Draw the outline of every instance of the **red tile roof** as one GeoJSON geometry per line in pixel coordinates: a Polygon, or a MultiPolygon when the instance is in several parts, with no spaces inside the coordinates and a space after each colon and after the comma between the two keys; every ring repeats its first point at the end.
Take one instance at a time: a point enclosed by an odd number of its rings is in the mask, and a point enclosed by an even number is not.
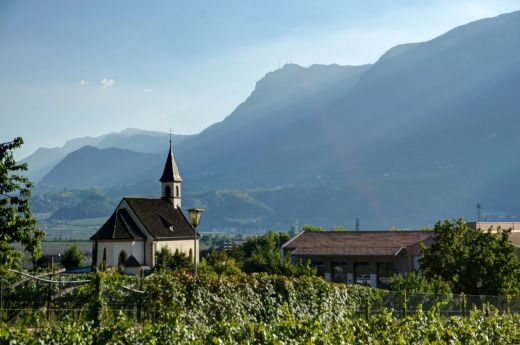
{"type": "Polygon", "coordinates": [[[286,243],[282,248],[286,251],[290,251],[292,255],[299,256],[315,255],[358,256],[393,256],[398,254],[401,250],[425,241],[431,237],[433,233],[429,231],[358,231],[336,232],[326,231],[328,232],[304,232],[286,243]]]}

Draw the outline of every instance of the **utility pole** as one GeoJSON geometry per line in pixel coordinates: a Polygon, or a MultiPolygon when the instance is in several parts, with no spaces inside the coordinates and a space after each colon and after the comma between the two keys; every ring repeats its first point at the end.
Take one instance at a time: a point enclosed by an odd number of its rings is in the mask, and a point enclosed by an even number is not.
{"type": "Polygon", "coordinates": [[[355,226],[355,230],[358,231],[360,230],[360,224],[359,217],[357,217],[356,220],[355,226]]]}
{"type": "Polygon", "coordinates": [[[481,216],[481,204],[478,202],[476,206],[477,206],[477,221],[480,222],[481,216]]]}

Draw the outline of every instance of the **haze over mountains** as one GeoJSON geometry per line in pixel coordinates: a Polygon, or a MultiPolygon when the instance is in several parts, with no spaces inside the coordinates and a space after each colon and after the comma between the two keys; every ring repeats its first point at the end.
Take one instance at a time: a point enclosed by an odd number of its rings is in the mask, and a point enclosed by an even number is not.
{"type": "MultiPolygon", "coordinates": [[[[86,137],[73,139],[66,142],[62,147],[48,148],[40,148],[22,161],[31,165],[27,175],[33,180],[38,182],[46,175],[64,158],[69,154],[86,146],[91,146],[102,149],[105,148],[121,148],[143,153],[156,153],[164,151],[164,142],[169,138],[167,133],[128,128],[117,133],[111,133],[96,137],[86,137]]],[[[176,142],[180,142],[190,136],[180,135],[174,135],[173,137],[176,142]]]]}
{"type": "MultiPolygon", "coordinates": [[[[519,129],[520,89],[520,11],[464,25],[428,42],[401,45],[390,50],[373,65],[356,66],[316,65],[306,68],[291,64],[268,74],[258,82],[253,93],[224,120],[193,136],[174,138],[176,159],[185,183],[185,206],[202,206],[206,208],[206,226],[229,226],[262,220],[264,226],[286,228],[296,221],[326,226],[339,225],[353,226],[356,217],[362,218],[362,228],[414,227],[430,224],[437,219],[462,216],[474,218],[476,202],[481,202],[488,211],[516,212],[520,205],[512,196],[520,192],[520,182],[517,176],[520,166],[516,151],[520,146],[519,129]]],[[[135,132],[108,135],[102,139],[69,143],[60,150],[41,149],[26,160],[39,171],[49,171],[39,182],[38,189],[70,187],[104,187],[130,194],[146,185],[150,195],[158,195],[159,189],[154,187],[162,169],[168,144],[166,135],[135,132]]]]}

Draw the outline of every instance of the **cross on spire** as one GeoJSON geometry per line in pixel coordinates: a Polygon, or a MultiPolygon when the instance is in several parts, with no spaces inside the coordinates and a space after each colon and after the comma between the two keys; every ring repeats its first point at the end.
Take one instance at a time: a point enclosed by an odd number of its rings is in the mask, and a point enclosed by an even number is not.
{"type": "Polygon", "coordinates": [[[169,140],[171,146],[172,140],[172,131],[170,127],[169,134],[169,140]]]}

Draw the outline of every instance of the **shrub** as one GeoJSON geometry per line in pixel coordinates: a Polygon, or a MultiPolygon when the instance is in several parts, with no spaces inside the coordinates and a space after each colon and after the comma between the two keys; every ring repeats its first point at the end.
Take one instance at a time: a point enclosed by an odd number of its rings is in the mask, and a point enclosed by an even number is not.
{"type": "Polygon", "coordinates": [[[61,263],[63,267],[67,270],[69,270],[77,268],[82,266],[86,263],[86,259],[85,257],[81,252],[79,248],[75,243],[74,245],[70,246],[64,253],[61,259],[61,263]]]}

